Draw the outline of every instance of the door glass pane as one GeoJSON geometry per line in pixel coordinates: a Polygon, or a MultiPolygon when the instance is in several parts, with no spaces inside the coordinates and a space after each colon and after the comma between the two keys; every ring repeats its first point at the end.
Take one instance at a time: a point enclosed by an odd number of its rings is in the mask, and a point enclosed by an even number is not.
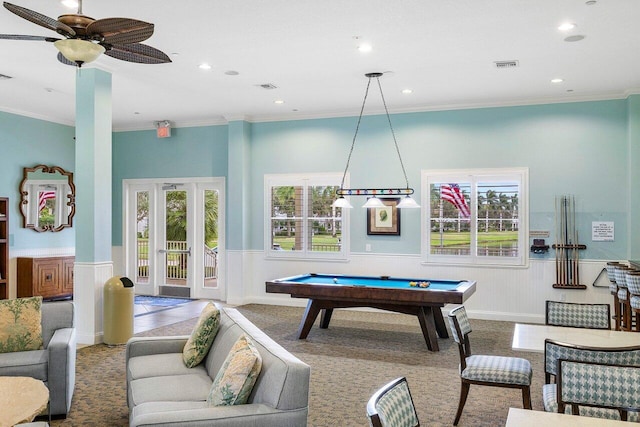
{"type": "Polygon", "coordinates": [[[149,283],[149,191],[138,191],[136,194],[136,233],[137,237],[136,254],[136,283],[149,283]]]}
{"type": "Polygon", "coordinates": [[[165,276],[167,284],[186,286],[188,253],[187,238],[187,192],[183,190],[171,190],[165,192],[166,210],[166,216],[165,221],[166,227],[165,231],[166,241],[165,276]]]}
{"type": "Polygon", "coordinates": [[[477,227],[477,256],[518,257],[518,232],[519,228],[518,211],[519,186],[517,182],[478,182],[477,187],[478,210],[477,227]]]}
{"type": "Polygon", "coordinates": [[[435,183],[430,185],[430,210],[431,214],[430,223],[430,253],[442,255],[469,255],[471,246],[470,229],[470,199],[471,183],[435,183]]]}
{"type": "Polygon", "coordinates": [[[217,287],[218,269],[218,191],[214,190],[204,190],[204,242],[201,243],[204,245],[204,284],[205,288],[213,288],[217,287]]]}
{"type": "Polygon", "coordinates": [[[331,206],[335,200],[335,193],[339,187],[335,186],[309,186],[308,190],[310,198],[310,213],[308,221],[308,227],[311,237],[308,241],[308,250],[315,252],[339,252],[341,248],[342,213],[342,209],[331,206]]]}
{"type": "Polygon", "coordinates": [[[277,186],[272,188],[272,210],[271,214],[272,228],[272,245],[273,249],[290,251],[303,249],[302,241],[303,235],[302,211],[303,209],[303,186],[277,186]]]}

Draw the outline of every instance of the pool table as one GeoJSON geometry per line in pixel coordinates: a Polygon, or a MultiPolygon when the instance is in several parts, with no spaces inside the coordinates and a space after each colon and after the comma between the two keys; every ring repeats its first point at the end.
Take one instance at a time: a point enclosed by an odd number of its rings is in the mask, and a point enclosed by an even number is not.
{"type": "Polygon", "coordinates": [[[438,337],[449,338],[441,309],[446,304],[463,304],[475,291],[476,281],[458,281],[398,278],[386,276],[353,276],[309,273],[266,282],[266,292],[288,294],[293,298],[308,298],[309,300],[298,330],[298,339],[305,339],[321,310],[320,328],[327,329],[334,308],[369,307],[417,316],[428,348],[432,351],[439,351],[438,337]]]}

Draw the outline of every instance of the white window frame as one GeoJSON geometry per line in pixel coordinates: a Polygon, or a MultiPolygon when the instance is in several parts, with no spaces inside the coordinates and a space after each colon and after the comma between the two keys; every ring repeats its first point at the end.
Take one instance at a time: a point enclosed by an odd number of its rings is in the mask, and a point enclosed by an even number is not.
{"type": "MultiPolygon", "coordinates": [[[[303,240],[307,235],[306,228],[309,222],[307,216],[308,210],[306,194],[310,186],[339,186],[342,178],[342,173],[311,173],[307,174],[267,174],[264,178],[264,243],[265,257],[272,258],[327,260],[346,260],[349,252],[349,209],[342,209],[342,237],[340,251],[333,252],[315,251],[308,251],[306,239],[303,243],[304,250],[290,251],[274,250],[271,245],[272,221],[271,215],[272,209],[272,188],[284,186],[300,186],[304,187],[303,207],[304,217],[302,222],[305,228],[302,232],[303,240]]],[[[345,180],[345,186],[349,181],[345,180]]]]}
{"type": "Polygon", "coordinates": [[[529,260],[528,246],[529,236],[529,199],[528,168],[498,168],[494,169],[421,170],[421,200],[423,208],[421,220],[422,234],[422,240],[421,249],[424,263],[487,266],[527,267],[529,260]],[[477,224],[477,183],[484,181],[495,181],[518,181],[520,185],[520,191],[518,197],[518,219],[519,223],[518,246],[518,257],[478,256],[475,241],[475,236],[477,224]],[[470,255],[451,255],[431,254],[430,242],[432,232],[430,225],[431,214],[430,195],[431,183],[458,182],[471,183],[471,198],[469,207],[471,211],[471,229],[472,237],[470,255]]]}

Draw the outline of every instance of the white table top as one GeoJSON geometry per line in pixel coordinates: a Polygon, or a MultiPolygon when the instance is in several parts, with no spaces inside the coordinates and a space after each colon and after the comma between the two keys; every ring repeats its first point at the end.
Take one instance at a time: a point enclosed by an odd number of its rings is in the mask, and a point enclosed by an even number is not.
{"type": "Polygon", "coordinates": [[[630,423],[614,420],[604,419],[555,413],[521,409],[522,408],[510,408],[505,427],[609,427],[628,426],[630,423]]]}
{"type": "Polygon", "coordinates": [[[513,350],[537,352],[544,352],[544,342],[547,338],[566,343],[578,345],[597,347],[625,347],[629,346],[640,345],[640,333],[620,331],[551,326],[544,325],[516,324],[514,330],[512,345],[513,350]]]}

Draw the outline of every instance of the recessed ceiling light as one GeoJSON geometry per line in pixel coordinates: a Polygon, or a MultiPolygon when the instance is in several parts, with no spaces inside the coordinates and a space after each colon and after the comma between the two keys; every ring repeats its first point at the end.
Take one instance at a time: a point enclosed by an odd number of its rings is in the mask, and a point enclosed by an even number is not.
{"type": "Polygon", "coordinates": [[[62,0],[61,2],[65,7],[70,8],[77,8],[78,6],[78,1],[76,0],[62,0]]]}
{"type": "Polygon", "coordinates": [[[369,44],[365,43],[358,45],[358,50],[363,53],[366,53],[372,51],[372,46],[369,44]]]}
{"type": "Polygon", "coordinates": [[[212,68],[210,64],[206,63],[201,63],[198,67],[203,70],[210,70],[212,68]]]}
{"type": "Polygon", "coordinates": [[[277,104],[283,104],[286,102],[283,100],[275,100],[274,103],[277,104]]]}
{"type": "Polygon", "coordinates": [[[225,75],[234,76],[240,75],[239,74],[239,72],[234,70],[229,70],[224,73],[225,75]]]}
{"type": "Polygon", "coordinates": [[[558,28],[558,30],[563,31],[568,31],[574,29],[576,26],[576,24],[568,22],[561,24],[558,28]]]}
{"type": "Polygon", "coordinates": [[[595,5],[598,2],[595,0],[587,0],[585,4],[589,6],[595,5]]]}
{"type": "Polygon", "coordinates": [[[586,37],[583,35],[573,35],[575,36],[570,36],[565,38],[564,41],[569,42],[575,42],[583,40],[586,37]]]}
{"type": "Polygon", "coordinates": [[[563,79],[559,78],[555,78],[551,80],[551,83],[562,83],[563,81],[563,79]]]}
{"type": "Polygon", "coordinates": [[[401,92],[404,94],[411,94],[413,92],[412,89],[403,89],[401,92]]]}

